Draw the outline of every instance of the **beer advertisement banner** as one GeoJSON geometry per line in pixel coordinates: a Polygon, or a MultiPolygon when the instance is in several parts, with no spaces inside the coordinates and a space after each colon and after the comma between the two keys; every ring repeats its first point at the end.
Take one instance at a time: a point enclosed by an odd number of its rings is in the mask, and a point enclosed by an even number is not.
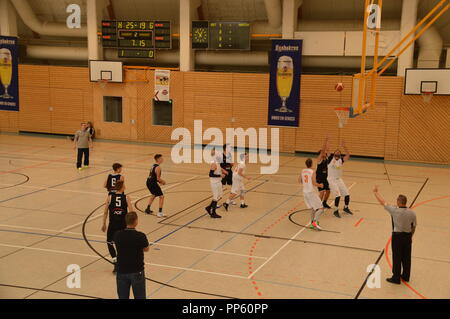
{"type": "Polygon", "coordinates": [[[155,99],[158,101],[169,101],[170,99],[169,89],[170,83],[170,70],[160,70],[156,69],[154,75],[155,73],[155,85],[154,83],[155,89],[155,99]]]}
{"type": "Polygon", "coordinates": [[[17,37],[0,36],[0,110],[19,111],[18,76],[18,41],[17,37]]]}
{"type": "Polygon", "coordinates": [[[272,41],[272,47],[270,59],[270,77],[268,109],[268,125],[281,126],[298,127],[299,123],[300,105],[300,89],[301,69],[302,47],[302,40],[287,40],[277,39],[272,41]]]}

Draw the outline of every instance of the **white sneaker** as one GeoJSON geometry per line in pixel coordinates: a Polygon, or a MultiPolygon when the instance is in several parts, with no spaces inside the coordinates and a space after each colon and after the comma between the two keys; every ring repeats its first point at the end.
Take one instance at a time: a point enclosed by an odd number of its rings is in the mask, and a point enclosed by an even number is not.
{"type": "Polygon", "coordinates": [[[158,213],[157,216],[158,218],[162,218],[167,216],[163,213],[158,213]]]}
{"type": "Polygon", "coordinates": [[[314,229],[318,230],[322,230],[323,229],[319,226],[318,222],[314,222],[316,221],[312,222],[312,227],[313,225],[314,229]]]}

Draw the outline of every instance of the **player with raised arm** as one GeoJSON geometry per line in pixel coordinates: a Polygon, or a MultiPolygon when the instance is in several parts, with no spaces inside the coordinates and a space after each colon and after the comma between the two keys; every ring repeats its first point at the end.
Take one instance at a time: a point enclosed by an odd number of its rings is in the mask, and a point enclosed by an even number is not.
{"type": "Polygon", "coordinates": [[[328,175],[328,135],[325,140],[324,144],[319,152],[319,155],[317,160],[316,179],[317,184],[323,184],[323,187],[318,187],[319,192],[319,196],[322,202],[324,208],[331,208],[327,203],[328,197],[329,199],[330,191],[329,184],[327,179],[328,175]]]}
{"type": "Polygon", "coordinates": [[[327,179],[330,187],[330,191],[335,194],[334,211],[334,216],[340,218],[339,209],[339,204],[341,196],[344,196],[345,205],[344,210],[347,214],[354,215],[349,208],[350,199],[350,195],[348,189],[345,184],[342,178],[342,168],[344,163],[350,159],[350,153],[346,146],[344,141],[342,141],[342,146],[345,152],[345,155],[341,154],[341,151],[338,149],[332,154],[328,157],[328,175],[327,179]]]}
{"type": "Polygon", "coordinates": [[[303,187],[303,194],[305,203],[307,207],[311,209],[311,219],[310,228],[318,230],[323,230],[320,226],[318,221],[320,216],[324,210],[322,202],[319,197],[314,188],[315,187],[323,187],[324,185],[316,182],[316,172],[312,168],[313,162],[311,158],[309,158],[305,161],[306,167],[302,171],[299,177],[299,182],[303,187]]]}
{"type": "Polygon", "coordinates": [[[132,209],[131,201],[129,197],[125,195],[125,183],[121,180],[117,180],[115,187],[115,192],[109,194],[107,198],[105,203],[105,207],[103,215],[102,232],[107,231],[107,244],[108,250],[112,258],[114,265],[113,273],[116,273],[116,262],[117,254],[116,250],[114,246],[114,236],[116,232],[125,229],[126,227],[125,215],[132,209]],[[106,225],[106,221],[109,216],[109,222],[107,227],[106,225]]]}

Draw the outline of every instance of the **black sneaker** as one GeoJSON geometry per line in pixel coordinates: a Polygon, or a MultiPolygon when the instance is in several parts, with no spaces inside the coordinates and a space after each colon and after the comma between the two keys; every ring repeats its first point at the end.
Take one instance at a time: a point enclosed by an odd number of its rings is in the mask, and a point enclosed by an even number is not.
{"type": "Polygon", "coordinates": [[[335,210],[337,211],[333,211],[335,212],[333,213],[335,217],[340,218],[341,218],[341,217],[338,210],[335,210]]]}
{"type": "Polygon", "coordinates": [[[211,208],[210,206],[206,207],[205,208],[205,209],[210,216],[212,217],[211,208]]]}
{"type": "Polygon", "coordinates": [[[151,214],[154,212],[148,207],[147,207],[144,212],[147,214],[151,214]]]}
{"type": "Polygon", "coordinates": [[[401,279],[406,282],[409,282],[409,277],[407,280],[405,277],[401,276],[401,279]]]}
{"type": "Polygon", "coordinates": [[[117,263],[115,262],[113,263],[114,267],[112,273],[115,274],[117,273],[117,263]]]}
{"type": "Polygon", "coordinates": [[[249,206],[245,204],[241,204],[240,207],[241,208],[246,208],[249,206]]]}
{"type": "Polygon", "coordinates": [[[223,207],[224,207],[226,211],[228,211],[229,205],[228,203],[223,203],[223,207]]]}
{"type": "Polygon", "coordinates": [[[396,280],[393,278],[386,278],[386,281],[390,283],[399,285],[401,283],[400,280],[396,280]]]}
{"type": "Polygon", "coordinates": [[[349,208],[347,207],[342,210],[348,214],[353,215],[353,214],[349,208]]]}
{"type": "Polygon", "coordinates": [[[214,212],[210,215],[211,217],[212,218],[223,218],[215,212],[214,212]]]}
{"type": "Polygon", "coordinates": [[[324,209],[325,208],[330,209],[331,208],[325,201],[323,204],[324,209]]]}

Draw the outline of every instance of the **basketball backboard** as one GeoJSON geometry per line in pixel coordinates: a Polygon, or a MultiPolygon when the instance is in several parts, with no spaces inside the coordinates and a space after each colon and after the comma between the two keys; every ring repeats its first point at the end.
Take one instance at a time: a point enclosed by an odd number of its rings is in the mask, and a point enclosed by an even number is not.
{"type": "Polygon", "coordinates": [[[450,95],[450,68],[444,69],[423,68],[419,68],[413,69],[405,69],[405,76],[404,95],[420,95],[426,93],[431,93],[435,95],[450,95]]]}
{"type": "Polygon", "coordinates": [[[90,60],[89,63],[90,82],[96,82],[104,80],[110,82],[123,83],[123,63],[120,61],[110,61],[90,60]]]}

